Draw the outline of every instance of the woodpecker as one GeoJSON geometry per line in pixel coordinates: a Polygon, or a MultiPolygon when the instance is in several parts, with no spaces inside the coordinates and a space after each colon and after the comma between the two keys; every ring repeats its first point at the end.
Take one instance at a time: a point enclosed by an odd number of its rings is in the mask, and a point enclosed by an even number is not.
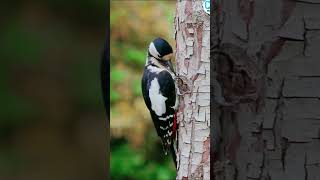
{"type": "Polygon", "coordinates": [[[177,125],[176,118],[176,113],[178,105],[178,101],[177,97],[175,79],[175,72],[171,61],[173,54],[173,50],[169,43],[165,40],[161,38],[157,38],[151,42],[148,48],[147,58],[142,79],[142,92],[145,103],[150,112],[151,117],[158,135],[161,138],[164,151],[166,155],[170,151],[172,155],[175,165],[176,165],[176,155],[174,147],[174,142],[177,125]]]}

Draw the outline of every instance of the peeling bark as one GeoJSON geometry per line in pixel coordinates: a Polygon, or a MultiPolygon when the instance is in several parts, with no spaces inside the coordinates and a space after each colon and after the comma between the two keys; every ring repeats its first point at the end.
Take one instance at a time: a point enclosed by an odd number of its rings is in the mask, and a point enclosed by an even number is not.
{"type": "Polygon", "coordinates": [[[210,179],[210,91],[210,63],[209,59],[210,41],[210,16],[204,12],[202,5],[203,1],[197,1],[187,0],[177,2],[175,22],[176,56],[177,63],[178,85],[180,96],[178,118],[179,127],[178,134],[178,150],[177,154],[178,162],[177,179],[210,179]]]}

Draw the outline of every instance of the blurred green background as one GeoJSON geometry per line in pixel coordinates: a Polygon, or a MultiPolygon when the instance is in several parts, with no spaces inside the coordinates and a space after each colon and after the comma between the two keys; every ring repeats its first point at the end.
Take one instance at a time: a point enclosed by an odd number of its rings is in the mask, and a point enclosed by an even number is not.
{"type": "Polygon", "coordinates": [[[168,40],[171,45],[175,47],[174,41],[173,26],[175,11],[175,1],[111,0],[110,22],[111,28],[110,36],[111,68],[111,89],[110,93],[111,103],[111,119],[110,123],[111,129],[111,150],[110,169],[112,179],[153,180],[166,180],[175,179],[175,168],[171,156],[165,156],[162,147],[160,139],[157,135],[152,123],[150,115],[145,105],[141,92],[141,78],[146,60],[147,48],[150,42],[157,37],[162,37],[168,40]]]}
{"type": "Polygon", "coordinates": [[[102,50],[105,43],[105,33],[107,13],[107,0],[80,0],[76,1],[54,0],[13,0],[9,1],[1,1],[0,10],[0,142],[0,180],[69,180],[106,179],[107,170],[106,165],[108,152],[106,152],[107,140],[106,122],[105,113],[102,100],[99,68],[102,50]]]}

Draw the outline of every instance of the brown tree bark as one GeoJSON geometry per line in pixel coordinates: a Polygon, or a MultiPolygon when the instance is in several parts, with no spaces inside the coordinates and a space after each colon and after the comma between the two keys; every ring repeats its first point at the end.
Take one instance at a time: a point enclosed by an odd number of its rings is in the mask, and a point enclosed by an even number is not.
{"type": "Polygon", "coordinates": [[[210,39],[210,16],[203,9],[202,5],[203,1],[183,0],[185,1],[177,1],[175,23],[176,55],[178,80],[180,95],[180,100],[178,116],[179,129],[178,132],[178,154],[177,152],[178,162],[177,179],[209,179],[210,173],[210,100],[210,63],[209,59],[210,39]]]}
{"type": "Polygon", "coordinates": [[[215,13],[215,21],[211,28],[217,32],[211,35],[213,47],[211,59],[213,63],[211,76],[214,89],[213,95],[214,105],[212,111],[212,128],[214,143],[213,152],[216,156],[213,169],[216,180],[240,180],[247,179],[270,180],[311,180],[320,179],[320,131],[319,112],[320,82],[319,57],[316,49],[320,44],[320,17],[319,12],[320,6],[316,1],[308,0],[298,2],[286,0],[224,0],[215,3],[221,9],[215,13]]]}

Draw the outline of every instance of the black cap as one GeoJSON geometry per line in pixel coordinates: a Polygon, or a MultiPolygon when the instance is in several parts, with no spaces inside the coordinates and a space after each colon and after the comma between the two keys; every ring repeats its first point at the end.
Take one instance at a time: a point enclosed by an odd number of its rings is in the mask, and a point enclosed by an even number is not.
{"type": "Polygon", "coordinates": [[[171,45],[165,40],[159,37],[160,38],[156,38],[154,41],[153,39],[153,43],[156,49],[160,55],[159,54],[160,58],[161,58],[166,55],[171,54],[169,53],[173,53],[173,51],[171,45]]]}

